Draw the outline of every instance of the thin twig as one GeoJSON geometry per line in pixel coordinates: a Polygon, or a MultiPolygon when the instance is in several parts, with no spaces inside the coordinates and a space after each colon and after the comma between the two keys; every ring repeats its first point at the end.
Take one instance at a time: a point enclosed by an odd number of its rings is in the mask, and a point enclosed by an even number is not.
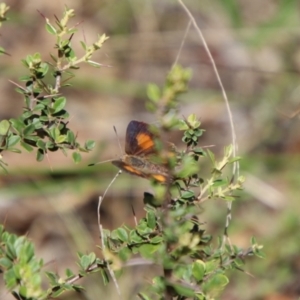
{"type": "Polygon", "coordinates": [[[8,80],[8,81],[21,89],[26,92],[28,92],[26,88],[23,87],[17,83],[11,80],[8,80]]]}
{"type": "Polygon", "coordinates": [[[38,96],[37,99],[37,100],[41,100],[55,97],[62,95],[61,93],[57,93],[57,94],[46,95],[42,96],[38,96]]]}
{"type": "MultiPolygon", "coordinates": [[[[155,263],[151,260],[149,260],[141,258],[133,258],[123,264],[123,267],[143,266],[150,265],[154,265],[155,263]]],[[[74,283],[83,277],[83,275],[79,274],[78,274],[73,277],[64,281],[68,284],[72,284],[74,283]]],[[[105,266],[104,265],[100,265],[96,263],[92,265],[85,271],[87,272],[91,272],[98,269],[98,268],[101,269],[105,266]]]]}
{"type": "Polygon", "coordinates": [[[61,71],[57,70],[59,71],[56,71],[55,81],[55,85],[54,89],[56,92],[57,93],[58,93],[61,85],[61,71]]]}
{"type": "Polygon", "coordinates": [[[138,224],[135,212],[133,205],[131,205],[133,215],[135,224],[136,227],[138,224]]]}

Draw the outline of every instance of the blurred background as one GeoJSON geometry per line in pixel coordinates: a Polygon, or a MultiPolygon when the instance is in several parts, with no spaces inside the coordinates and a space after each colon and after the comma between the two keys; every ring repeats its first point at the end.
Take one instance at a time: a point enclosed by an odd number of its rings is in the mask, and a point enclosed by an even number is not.
{"type": "MultiPolygon", "coordinates": [[[[98,147],[78,165],[74,165],[72,158],[50,152],[48,161],[37,163],[33,154],[4,153],[4,159],[8,163],[9,175],[0,174],[0,222],[5,222],[7,230],[19,234],[27,234],[36,246],[37,254],[47,262],[46,270],[55,270],[62,276],[66,267],[76,271],[75,259],[77,251],[99,253],[95,245],[100,244],[97,223],[97,200],[118,170],[109,163],[93,167],[86,167],[89,163],[120,157],[120,152],[112,125],[117,128],[122,146],[127,124],[133,119],[156,123],[155,117],[147,112],[144,106],[147,84],[152,82],[162,86],[166,75],[176,58],[189,21],[183,9],[176,1],[166,0],[109,0],[104,1],[62,0],[48,1],[26,0],[11,0],[6,2],[11,8],[9,14],[10,20],[1,27],[0,43],[11,56],[0,56],[0,86],[2,93],[0,101],[0,120],[18,116],[22,112],[23,100],[8,80],[18,81],[19,77],[26,74],[20,60],[33,53],[40,52],[43,59],[50,61],[50,53],[55,53],[53,37],[46,32],[43,19],[38,11],[54,22],[54,15],[61,17],[65,5],[75,9],[76,16],[70,23],[78,24],[78,32],[73,38],[72,43],[79,57],[82,52],[79,41],[84,39],[88,45],[95,41],[98,34],[106,33],[110,38],[92,60],[111,66],[97,69],[84,64],[71,82],[75,86],[61,90],[68,98],[68,109],[71,115],[70,127],[78,132],[79,140],[95,139],[98,147]]],[[[249,246],[251,236],[255,236],[260,244],[264,245],[265,259],[252,258],[244,267],[252,276],[236,271],[232,272],[230,282],[221,299],[246,299],[282,300],[297,299],[300,295],[300,204],[299,200],[300,164],[299,157],[300,143],[298,111],[300,111],[300,31],[299,0],[220,0],[200,1],[184,1],[193,14],[202,31],[214,58],[229,97],[238,137],[239,153],[242,157],[241,172],[246,178],[245,191],[233,206],[233,218],[230,233],[232,243],[245,248],[249,246]]],[[[231,143],[228,117],[218,83],[207,55],[193,27],[187,34],[179,60],[180,64],[193,70],[189,92],[182,96],[180,115],[197,114],[206,132],[200,145],[215,145],[213,150],[219,158],[225,146],[231,143]]],[[[142,200],[144,191],[151,191],[148,181],[123,174],[109,191],[103,204],[101,214],[104,228],[112,229],[123,224],[134,225],[131,204],[138,219],[144,216],[142,200]]],[[[222,234],[226,214],[226,203],[213,201],[204,204],[203,217],[210,233],[222,234]]],[[[105,292],[105,299],[116,299],[113,285],[103,288],[100,275],[95,274],[85,282],[79,282],[88,290],[82,295],[66,294],[60,299],[96,299],[105,292]]],[[[133,299],[140,284],[150,276],[142,266],[125,271],[119,282],[125,299],[133,299]]],[[[180,149],[180,139],[176,135],[172,139],[180,149]]],[[[4,292],[3,299],[11,299],[4,292]]]]}

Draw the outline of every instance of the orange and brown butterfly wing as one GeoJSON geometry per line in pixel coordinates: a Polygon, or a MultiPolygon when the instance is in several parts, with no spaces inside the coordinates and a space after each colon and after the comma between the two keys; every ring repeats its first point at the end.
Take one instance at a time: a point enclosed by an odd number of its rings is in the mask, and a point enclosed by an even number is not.
{"type": "Polygon", "coordinates": [[[159,182],[163,183],[167,182],[169,177],[167,173],[167,170],[157,165],[153,164],[149,162],[144,158],[133,156],[126,156],[121,160],[116,160],[112,161],[112,164],[116,166],[120,169],[128,173],[144,178],[150,179],[154,179],[159,182]],[[128,160],[129,161],[124,161],[124,160],[128,160]],[[137,160],[137,162],[134,161],[137,160]]]}
{"type": "Polygon", "coordinates": [[[147,178],[147,176],[145,176],[145,174],[134,166],[132,166],[125,162],[121,160],[115,160],[111,162],[113,163],[112,164],[116,166],[120,169],[124,171],[133,175],[139,176],[140,177],[147,178]]]}
{"type": "Polygon", "coordinates": [[[154,134],[149,131],[148,124],[140,121],[132,120],[128,125],[126,133],[126,137],[125,150],[126,154],[131,155],[147,155],[155,152],[154,143],[154,134]]]}

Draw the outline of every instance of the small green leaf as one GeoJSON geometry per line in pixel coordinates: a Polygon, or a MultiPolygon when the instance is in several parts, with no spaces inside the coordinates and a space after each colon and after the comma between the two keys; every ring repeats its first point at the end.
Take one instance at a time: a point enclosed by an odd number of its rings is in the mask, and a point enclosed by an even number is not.
{"type": "Polygon", "coordinates": [[[137,243],[141,243],[143,240],[141,236],[137,234],[135,230],[132,230],[130,233],[130,242],[133,244],[137,243]]]}
{"type": "Polygon", "coordinates": [[[186,120],[181,120],[183,119],[179,120],[178,129],[184,131],[189,129],[188,123],[187,125],[185,121],[186,120]]]}
{"type": "Polygon", "coordinates": [[[40,116],[39,120],[42,122],[48,122],[49,120],[49,119],[48,115],[44,115],[40,116]]]}
{"type": "Polygon", "coordinates": [[[19,294],[26,299],[27,299],[27,295],[28,297],[27,292],[27,287],[23,285],[24,286],[20,286],[19,290],[19,294]]]}
{"type": "Polygon", "coordinates": [[[205,272],[206,266],[205,268],[205,263],[201,260],[196,260],[193,264],[192,269],[192,273],[195,278],[197,281],[201,281],[203,279],[205,272]]]}
{"type": "Polygon", "coordinates": [[[128,235],[127,231],[123,228],[118,228],[117,230],[116,228],[116,233],[118,237],[121,241],[126,242],[128,241],[128,235]]]}
{"type": "Polygon", "coordinates": [[[80,263],[81,267],[85,270],[87,270],[90,265],[90,259],[87,255],[83,255],[80,259],[80,263]]]}
{"type": "Polygon", "coordinates": [[[198,137],[194,135],[193,134],[192,139],[195,143],[196,142],[198,141],[198,137]]]}
{"type": "Polygon", "coordinates": [[[44,151],[40,149],[38,149],[36,156],[36,160],[40,162],[41,161],[44,159],[44,151]]]}
{"type": "Polygon", "coordinates": [[[21,141],[20,144],[23,148],[29,152],[32,152],[33,151],[33,147],[27,143],[23,141],[21,141]]]}
{"type": "Polygon", "coordinates": [[[31,141],[35,143],[37,142],[39,138],[37,137],[39,136],[33,135],[29,135],[31,136],[27,136],[24,140],[26,140],[26,142],[31,141]]]}
{"type": "Polygon", "coordinates": [[[186,191],[184,191],[181,196],[182,199],[187,199],[194,198],[195,196],[195,195],[194,191],[188,190],[186,191]]]}
{"type": "Polygon", "coordinates": [[[7,250],[6,255],[7,255],[9,259],[13,260],[17,258],[16,253],[16,251],[14,245],[14,241],[10,240],[12,239],[10,238],[7,243],[7,250]]]}
{"type": "Polygon", "coordinates": [[[37,141],[37,147],[38,147],[43,150],[46,150],[46,145],[44,141],[40,139],[37,141]]]}
{"type": "Polygon", "coordinates": [[[214,272],[219,266],[219,264],[217,260],[210,260],[212,261],[207,261],[206,264],[206,273],[214,272]]]}
{"type": "Polygon", "coordinates": [[[20,140],[21,139],[20,136],[16,135],[11,135],[8,139],[7,148],[10,148],[17,144],[20,140]]]}
{"type": "Polygon", "coordinates": [[[231,144],[227,146],[226,146],[224,150],[224,153],[225,157],[229,158],[232,154],[233,150],[233,145],[231,144]]]}
{"type": "Polygon", "coordinates": [[[55,151],[59,148],[54,144],[56,143],[50,142],[52,141],[47,141],[45,145],[46,149],[49,149],[51,151],[55,151]]]}
{"type": "Polygon", "coordinates": [[[82,286],[78,285],[70,285],[72,290],[76,291],[77,292],[81,292],[86,289],[82,286]]]}
{"type": "Polygon", "coordinates": [[[199,155],[203,155],[204,153],[203,149],[199,147],[195,148],[193,150],[194,153],[199,155]]]}
{"type": "Polygon", "coordinates": [[[13,265],[12,261],[6,257],[2,257],[1,259],[0,257],[0,266],[4,269],[8,269],[12,267],[13,265]]]}
{"type": "MultiPolygon", "coordinates": [[[[36,75],[38,79],[41,79],[45,77],[49,70],[49,67],[47,63],[41,63],[39,68],[36,71],[36,75]]],[[[38,87],[33,90],[37,93],[41,93],[42,91],[42,89],[38,87]]]]}
{"type": "Polygon", "coordinates": [[[55,140],[57,139],[60,134],[60,130],[56,127],[52,127],[54,128],[50,128],[49,131],[51,137],[55,140]]]}
{"type": "Polygon", "coordinates": [[[182,161],[182,163],[176,175],[180,178],[186,178],[193,175],[197,173],[199,168],[198,164],[194,161],[193,157],[189,156],[185,156],[182,161]]]}
{"type": "Polygon", "coordinates": [[[60,97],[56,99],[53,105],[54,112],[53,112],[54,114],[62,110],[62,108],[63,110],[66,104],[66,98],[64,97],[60,97]]]}
{"type": "Polygon", "coordinates": [[[194,128],[196,128],[200,126],[200,122],[197,119],[197,118],[196,114],[192,114],[188,116],[187,120],[190,125],[194,128]]]}
{"type": "Polygon", "coordinates": [[[70,129],[67,133],[67,139],[69,143],[73,144],[75,141],[75,135],[74,134],[70,129]]]}
{"type": "Polygon", "coordinates": [[[137,230],[140,235],[143,236],[148,236],[152,231],[152,229],[148,227],[147,223],[143,220],[143,222],[142,222],[137,226],[137,230]]]}
{"type": "Polygon", "coordinates": [[[251,239],[251,244],[253,245],[257,245],[257,243],[256,238],[252,236],[251,239]]]}
{"type": "Polygon", "coordinates": [[[156,217],[153,211],[148,211],[146,216],[147,222],[148,227],[152,229],[154,229],[156,226],[156,217]]]}
{"type": "Polygon", "coordinates": [[[0,123],[0,135],[4,136],[5,135],[8,133],[10,126],[10,124],[8,120],[2,120],[0,123]]]}
{"type": "Polygon", "coordinates": [[[195,134],[198,138],[203,135],[204,130],[201,130],[198,128],[194,130],[194,136],[195,134]]]}
{"type": "Polygon", "coordinates": [[[228,163],[232,163],[238,161],[242,160],[241,159],[241,157],[239,156],[235,156],[237,157],[234,157],[228,161],[228,163]]]}
{"type": "Polygon", "coordinates": [[[236,198],[232,196],[224,196],[223,199],[227,201],[231,201],[229,202],[236,200],[236,198]]]}
{"type": "MultiPolygon", "coordinates": [[[[6,288],[9,290],[12,290],[17,284],[17,279],[15,275],[15,273],[13,269],[12,269],[8,270],[8,271],[4,273],[4,280],[6,284],[6,288]]],[[[17,299],[19,299],[18,297],[17,299]]]]}
{"type": "Polygon", "coordinates": [[[95,141],[91,140],[89,140],[85,142],[85,148],[88,150],[92,150],[95,146],[95,141]]]}
{"type": "Polygon", "coordinates": [[[57,113],[53,114],[53,116],[58,117],[61,119],[65,119],[69,118],[69,113],[64,109],[63,109],[57,113]]]}
{"type": "Polygon", "coordinates": [[[161,92],[159,87],[155,84],[149,84],[147,88],[147,95],[149,99],[156,103],[158,102],[161,97],[161,92]]]}
{"type": "Polygon", "coordinates": [[[215,156],[213,152],[208,149],[206,150],[209,157],[213,164],[215,164],[215,156]]]}
{"type": "MultiPolygon", "coordinates": [[[[19,149],[15,148],[11,148],[8,150],[14,153],[18,153],[18,154],[23,152],[19,149]]],[[[3,167],[2,164],[1,167],[3,167]]],[[[1,159],[0,162],[1,164],[1,159]]]]}
{"type": "Polygon", "coordinates": [[[225,275],[221,274],[215,274],[215,275],[208,280],[208,281],[203,284],[203,292],[208,294],[211,298],[215,298],[219,296],[221,292],[224,288],[229,282],[228,278],[225,275]]]}
{"type": "Polygon", "coordinates": [[[88,255],[89,259],[89,264],[91,265],[95,262],[96,258],[95,252],[94,254],[93,252],[88,255]]]}
{"type": "Polygon", "coordinates": [[[107,285],[109,282],[109,277],[105,269],[101,269],[101,273],[104,285],[107,285]]]}
{"type": "Polygon", "coordinates": [[[71,271],[68,267],[65,272],[66,276],[69,278],[74,276],[75,275],[72,270],[71,271]]]}
{"type": "Polygon", "coordinates": [[[77,152],[73,152],[72,156],[73,160],[75,163],[79,163],[80,162],[82,158],[81,159],[81,154],[77,152]]]}
{"type": "Polygon", "coordinates": [[[17,130],[20,134],[25,126],[23,122],[18,119],[11,119],[9,120],[13,128],[17,130]]]}
{"type": "Polygon", "coordinates": [[[23,133],[25,137],[32,134],[35,130],[35,126],[33,124],[29,124],[31,125],[26,126],[23,131],[23,133]]]}
{"type": "Polygon", "coordinates": [[[33,57],[31,55],[27,55],[25,61],[26,59],[26,63],[28,64],[29,67],[31,65],[33,61],[33,57]]]}
{"type": "Polygon", "coordinates": [[[7,54],[4,49],[3,47],[0,47],[0,55],[5,54],[6,53],[7,54]]]}
{"type": "Polygon", "coordinates": [[[87,47],[85,43],[86,42],[80,41],[80,43],[84,50],[86,51],[87,47]]]}
{"type": "Polygon", "coordinates": [[[225,179],[216,179],[218,180],[214,180],[212,184],[213,187],[217,187],[226,186],[228,185],[228,181],[225,179]]]}
{"type": "Polygon", "coordinates": [[[152,238],[151,239],[151,244],[158,244],[162,242],[163,240],[164,239],[160,236],[156,236],[152,238]]]}
{"type": "Polygon", "coordinates": [[[144,258],[153,259],[153,256],[155,252],[159,249],[159,245],[144,244],[139,247],[139,251],[142,257],[143,256],[144,258]]]}
{"type": "Polygon", "coordinates": [[[150,300],[153,298],[151,298],[147,295],[143,293],[138,293],[138,297],[142,300],[150,300]]]}
{"type": "Polygon", "coordinates": [[[126,261],[130,258],[131,254],[131,251],[126,247],[124,247],[120,249],[118,253],[119,258],[123,261],[125,262],[126,261]]]}
{"type": "Polygon", "coordinates": [[[54,62],[57,63],[57,58],[53,55],[50,53],[50,55],[54,62]]]}
{"type": "Polygon", "coordinates": [[[178,284],[172,284],[172,286],[179,295],[185,297],[194,297],[195,293],[193,289],[189,287],[178,284]]]}
{"type": "Polygon", "coordinates": [[[33,60],[38,62],[39,61],[41,60],[41,54],[37,52],[35,54],[34,52],[33,59],[33,60]]]}
{"type": "Polygon", "coordinates": [[[34,118],[32,122],[32,123],[35,127],[35,129],[40,129],[44,126],[43,125],[38,118],[34,118]]]}
{"type": "Polygon", "coordinates": [[[45,273],[48,278],[49,279],[52,286],[53,286],[57,285],[59,278],[57,274],[52,272],[46,271],[45,273]]]}
{"type": "Polygon", "coordinates": [[[64,288],[58,288],[59,286],[55,287],[52,287],[53,290],[55,290],[51,295],[52,298],[56,298],[61,295],[64,291],[64,288]]]}
{"type": "Polygon", "coordinates": [[[67,137],[66,135],[61,135],[57,137],[55,141],[58,145],[59,144],[62,143],[66,141],[67,137]]]}
{"type": "Polygon", "coordinates": [[[53,27],[48,21],[46,24],[46,28],[47,32],[53,35],[55,35],[57,32],[55,28],[56,27],[53,27]]]}

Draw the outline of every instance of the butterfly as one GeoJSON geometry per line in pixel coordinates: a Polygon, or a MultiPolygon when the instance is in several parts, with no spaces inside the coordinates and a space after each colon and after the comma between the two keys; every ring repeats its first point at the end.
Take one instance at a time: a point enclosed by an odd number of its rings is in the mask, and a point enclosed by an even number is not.
{"type": "Polygon", "coordinates": [[[120,159],[112,161],[112,164],[116,166],[120,169],[126,172],[143,178],[150,179],[163,183],[169,180],[170,177],[168,169],[164,166],[155,163],[150,160],[150,157],[156,153],[155,144],[155,136],[149,129],[149,124],[140,121],[132,120],[128,125],[126,130],[125,153],[120,159]]]}

